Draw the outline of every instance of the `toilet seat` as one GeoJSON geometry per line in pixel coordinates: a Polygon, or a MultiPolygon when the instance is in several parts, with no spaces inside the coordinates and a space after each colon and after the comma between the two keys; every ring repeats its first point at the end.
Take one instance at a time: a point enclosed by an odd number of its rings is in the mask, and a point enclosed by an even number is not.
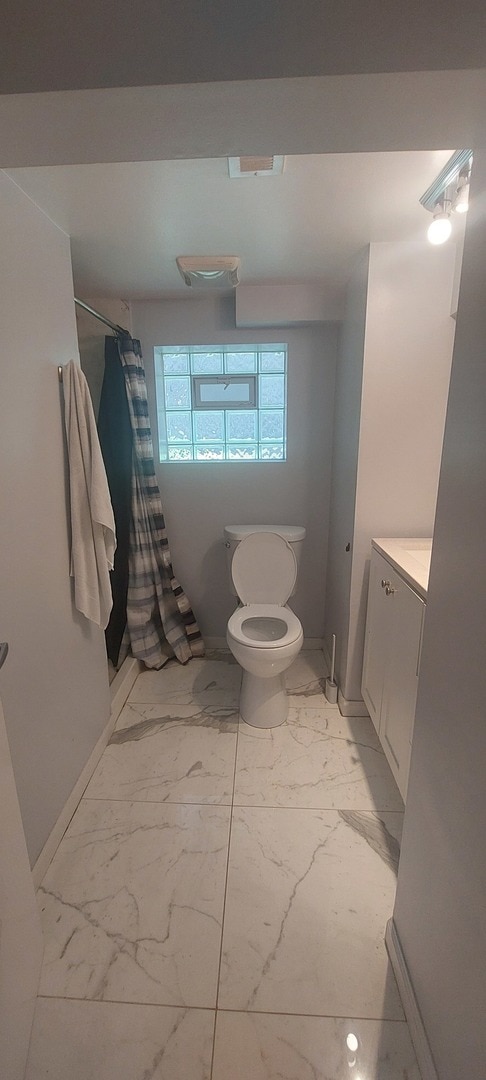
{"type": "Polygon", "coordinates": [[[301,623],[295,614],[287,607],[277,604],[248,604],[237,609],[230,618],[228,624],[228,632],[236,641],[248,648],[269,650],[289,645],[296,641],[302,633],[301,623]]]}
{"type": "Polygon", "coordinates": [[[297,561],[293,549],[282,536],[274,533],[259,532],[250,534],[239,542],[232,559],[231,574],[237,595],[242,603],[246,605],[258,604],[285,605],[293,590],[297,575],[297,561]]]}

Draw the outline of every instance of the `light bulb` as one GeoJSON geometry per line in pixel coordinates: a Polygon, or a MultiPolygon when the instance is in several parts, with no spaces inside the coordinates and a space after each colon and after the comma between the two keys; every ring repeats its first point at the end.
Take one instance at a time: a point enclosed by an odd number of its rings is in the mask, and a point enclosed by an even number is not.
{"type": "Polygon", "coordinates": [[[434,216],[433,220],[429,226],[427,236],[430,243],[434,245],[439,245],[447,241],[451,235],[452,229],[449,212],[442,212],[434,216]]]}

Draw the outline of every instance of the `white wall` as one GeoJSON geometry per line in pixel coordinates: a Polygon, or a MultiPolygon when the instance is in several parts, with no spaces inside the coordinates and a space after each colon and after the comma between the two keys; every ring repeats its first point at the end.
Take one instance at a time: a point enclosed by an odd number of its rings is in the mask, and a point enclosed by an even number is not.
{"type": "Polygon", "coordinates": [[[440,1080],[461,1080],[485,1075],[486,1050],[485,913],[486,881],[485,839],[486,833],[486,667],[485,663],[486,611],[485,539],[486,533],[486,367],[484,363],[486,332],[486,152],[475,152],[471,205],[469,210],[432,557],[406,815],[394,919],[438,1071],[440,1080]]]}
{"type": "Polygon", "coordinates": [[[153,359],[153,346],[162,344],[288,341],[289,350],[288,389],[288,459],[285,463],[227,464],[161,464],[157,468],[175,573],[188,594],[203,634],[222,638],[235,601],[229,593],[222,533],[226,523],[304,524],[308,532],[297,594],[291,602],[307,637],[322,637],[324,621],[325,573],[327,550],[336,338],[335,325],[269,330],[235,330],[234,299],[209,298],[132,304],[134,334],[141,339],[151,403],[151,420],[156,444],[153,359]]]}
{"type": "MultiPolygon", "coordinates": [[[[7,168],[41,165],[186,159],[269,153],[269,146],[281,148],[286,154],[309,154],[443,149],[447,147],[484,145],[486,134],[486,70],[419,71],[415,70],[401,74],[332,76],[252,80],[247,82],[139,86],[101,90],[68,90],[55,93],[0,94],[0,166],[7,168]]],[[[114,236],[113,257],[119,257],[114,236]]],[[[39,50],[32,45],[33,61],[39,50]]]]}
{"type": "Polygon", "coordinates": [[[235,306],[237,327],[254,327],[298,326],[318,322],[340,321],[342,317],[342,300],[341,289],[336,281],[326,280],[326,282],[291,282],[278,284],[240,285],[236,291],[235,306]]]}
{"type": "Polygon", "coordinates": [[[346,292],[345,310],[339,336],[334,421],[329,541],[325,606],[325,640],[330,653],[332,636],[336,635],[336,680],[341,687],[345,678],[347,658],[351,578],[360,418],[369,263],[369,249],[365,250],[357,261],[346,292]]]}
{"type": "Polygon", "coordinates": [[[370,249],[369,280],[362,395],[353,556],[348,664],[343,692],[347,699],[360,698],[371,536],[431,536],[433,531],[455,326],[450,315],[455,253],[453,244],[437,249],[425,241],[406,244],[371,244],[370,249]]]}
{"type": "Polygon", "coordinates": [[[10,642],[10,655],[2,673],[2,699],[25,832],[32,862],[37,857],[109,716],[109,691],[103,634],[72,609],[63,435],[57,366],[77,356],[69,240],[4,174],[0,174],[0,323],[2,330],[2,391],[0,399],[0,485],[3,509],[0,518],[0,639],[10,642]]]}
{"type": "MultiPolygon", "coordinates": [[[[341,692],[346,700],[361,700],[361,679],[371,537],[376,536],[431,536],[433,528],[455,323],[450,314],[455,255],[453,244],[436,250],[426,241],[414,243],[383,243],[370,245],[363,359],[354,353],[354,380],[358,380],[362,366],[362,378],[350,596],[342,589],[339,604],[349,606],[349,622],[345,665],[341,664],[341,692]]],[[[333,629],[326,623],[326,640],[333,629]]]]}
{"type": "MultiPolygon", "coordinates": [[[[99,406],[104,373],[104,360],[105,336],[111,334],[111,329],[79,306],[76,306],[76,323],[81,367],[87,379],[93,403],[95,415],[98,416],[99,406]]],[[[84,297],[78,297],[90,306],[124,329],[131,331],[131,314],[130,305],[126,301],[110,298],[98,298],[94,300],[84,297]]]]}

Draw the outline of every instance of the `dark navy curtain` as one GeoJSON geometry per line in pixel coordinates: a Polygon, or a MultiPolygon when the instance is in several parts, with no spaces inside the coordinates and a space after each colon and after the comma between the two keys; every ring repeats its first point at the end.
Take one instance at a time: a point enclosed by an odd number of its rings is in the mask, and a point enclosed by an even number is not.
{"type": "Polygon", "coordinates": [[[127,598],[128,588],[132,477],[132,428],[127,398],[124,372],[121,365],[117,338],[106,336],[105,341],[105,366],[98,419],[98,428],[100,443],[105,465],[114,514],[117,540],[117,546],[111,578],[113,605],[109,622],[105,632],[108,657],[116,667],[118,663],[120,648],[127,621],[127,598]]]}

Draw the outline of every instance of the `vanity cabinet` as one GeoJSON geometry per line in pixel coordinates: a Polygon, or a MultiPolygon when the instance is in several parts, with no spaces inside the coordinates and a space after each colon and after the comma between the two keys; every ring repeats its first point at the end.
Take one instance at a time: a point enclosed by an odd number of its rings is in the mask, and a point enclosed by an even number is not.
{"type": "Polygon", "coordinates": [[[425,601],[381,554],[373,548],[371,560],[362,685],[363,696],[404,802],[406,797],[410,761],[425,606],[425,601]]]}

